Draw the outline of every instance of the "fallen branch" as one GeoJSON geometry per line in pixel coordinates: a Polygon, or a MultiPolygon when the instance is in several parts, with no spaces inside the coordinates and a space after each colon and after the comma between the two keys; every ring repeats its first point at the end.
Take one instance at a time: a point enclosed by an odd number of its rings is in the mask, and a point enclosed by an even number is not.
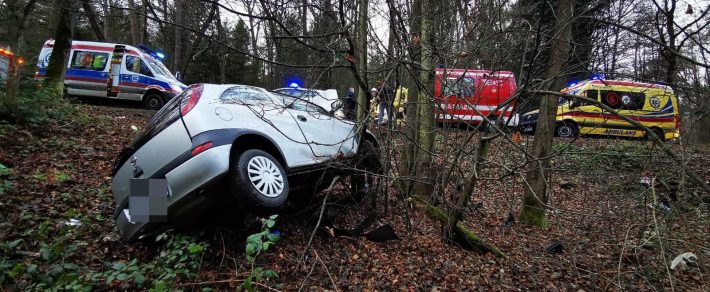
{"type": "MultiPolygon", "coordinates": [[[[507,258],[506,254],[502,252],[499,248],[486,242],[471,231],[466,228],[460,223],[458,223],[453,231],[467,244],[469,248],[481,254],[490,252],[495,254],[497,257],[507,258]]],[[[444,211],[437,207],[430,205],[427,201],[422,198],[416,197],[412,197],[413,201],[425,208],[425,214],[432,219],[445,223],[448,223],[448,216],[444,211]]]]}

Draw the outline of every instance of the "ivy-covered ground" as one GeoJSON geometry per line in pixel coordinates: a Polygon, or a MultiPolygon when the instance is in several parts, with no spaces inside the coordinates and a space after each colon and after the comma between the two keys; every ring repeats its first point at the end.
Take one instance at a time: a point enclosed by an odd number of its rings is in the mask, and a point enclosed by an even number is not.
{"type": "MultiPolygon", "coordinates": [[[[377,224],[391,223],[400,240],[377,243],[353,236],[331,237],[326,230],[318,230],[308,252],[306,246],[320,213],[322,194],[309,202],[291,203],[274,218],[225,205],[215,212],[225,213],[218,224],[207,224],[195,231],[169,232],[149,242],[130,244],[121,241],[111,218],[114,206],[110,192],[110,170],[117,153],[136,135],[132,126],[142,128],[153,112],[115,106],[77,105],[77,111],[66,119],[32,127],[6,123],[0,125],[0,291],[61,289],[74,290],[232,290],[251,287],[257,290],[296,290],[302,288],[373,290],[457,289],[464,290],[648,290],[673,289],[682,291],[710,289],[710,212],[701,192],[682,178],[678,167],[645,141],[597,139],[558,140],[555,146],[556,155],[549,228],[544,230],[515,223],[504,224],[510,213],[517,216],[521,206],[522,182],[514,176],[496,179],[523,156],[499,139],[491,148],[490,161],[463,224],[509,255],[501,259],[491,254],[480,255],[441,241],[441,225],[427,218],[421,208],[390,191],[386,205],[381,197],[376,207],[381,216],[377,224]],[[674,188],[677,183],[680,189],[677,197],[662,186],[652,189],[640,183],[643,176],[653,177],[674,188]],[[697,257],[696,263],[670,270],[671,260],[689,251],[697,257]],[[545,246],[558,241],[564,246],[561,253],[546,253],[545,246]],[[257,255],[256,242],[270,247],[257,255]]],[[[332,204],[326,212],[324,226],[353,227],[365,217],[371,204],[332,204]]],[[[689,166],[710,180],[710,149],[687,148],[689,166]]],[[[459,131],[437,141],[440,146],[458,142],[469,132],[459,131]]],[[[524,137],[520,147],[530,147],[533,137],[524,137]]],[[[344,186],[338,186],[331,196],[342,197],[344,186]]]]}

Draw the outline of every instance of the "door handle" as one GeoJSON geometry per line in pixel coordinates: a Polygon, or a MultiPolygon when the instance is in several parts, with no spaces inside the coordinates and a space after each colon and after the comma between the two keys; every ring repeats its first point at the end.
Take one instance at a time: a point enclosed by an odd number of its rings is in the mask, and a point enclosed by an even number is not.
{"type": "Polygon", "coordinates": [[[305,116],[301,115],[297,115],[298,120],[303,121],[301,122],[306,122],[307,120],[305,116]]]}

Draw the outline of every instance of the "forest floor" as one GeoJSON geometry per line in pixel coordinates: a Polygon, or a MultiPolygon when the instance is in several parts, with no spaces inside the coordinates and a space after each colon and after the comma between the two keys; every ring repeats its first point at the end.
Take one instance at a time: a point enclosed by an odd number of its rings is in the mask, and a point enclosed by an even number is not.
{"type": "MultiPolygon", "coordinates": [[[[132,290],[169,287],[186,290],[233,290],[244,282],[256,267],[277,272],[278,278],[255,280],[257,290],[290,290],[319,288],[342,290],[544,290],[548,291],[587,290],[710,290],[710,211],[698,197],[704,195],[689,183],[683,184],[677,166],[646,141],[581,138],[556,140],[555,177],[548,215],[550,227],[542,229],[516,223],[504,225],[510,213],[517,217],[522,201],[522,182],[514,176],[499,177],[521,154],[500,138],[491,147],[490,162],[462,223],[488,242],[499,247],[508,258],[468,251],[441,240],[441,224],[429,219],[420,207],[393,195],[379,198],[376,208],[380,215],[378,224],[391,223],[400,240],[375,243],[361,237],[332,237],[322,230],[317,233],[304,259],[304,250],[319,217],[322,193],[307,204],[290,204],[280,212],[277,225],[282,237],[272,248],[259,255],[253,266],[248,263],[244,253],[247,236],[262,230],[256,216],[238,208],[222,208],[234,213],[229,222],[184,232],[170,232],[159,240],[132,244],[122,242],[111,217],[115,206],[110,192],[112,164],[118,153],[136,135],[131,126],[143,127],[153,112],[137,109],[78,104],[79,115],[70,122],[35,130],[7,124],[0,124],[0,164],[0,198],[0,291],[44,289],[52,286],[62,289],[132,290]],[[678,198],[662,187],[655,189],[656,201],[668,201],[669,209],[654,207],[654,190],[640,183],[643,176],[653,176],[671,185],[681,182],[678,198]],[[692,252],[698,259],[696,264],[670,270],[670,261],[684,252],[692,252]],[[561,253],[546,253],[545,246],[558,241],[565,247],[561,253]]],[[[367,202],[360,204],[330,205],[327,225],[353,228],[373,210],[367,202]]],[[[686,148],[689,166],[710,181],[710,148],[686,148]]],[[[440,146],[459,141],[469,132],[456,130],[438,141],[440,146]]],[[[529,147],[533,137],[525,137],[518,147],[529,147]]]]}

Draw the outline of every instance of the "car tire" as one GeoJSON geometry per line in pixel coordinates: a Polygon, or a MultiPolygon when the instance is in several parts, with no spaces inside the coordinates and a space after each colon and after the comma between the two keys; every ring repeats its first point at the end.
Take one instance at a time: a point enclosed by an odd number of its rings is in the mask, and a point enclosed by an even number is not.
{"type": "Polygon", "coordinates": [[[574,123],[566,122],[561,122],[557,124],[555,131],[556,136],[566,138],[572,138],[577,136],[578,134],[578,130],[575,124],[574,123]]]}
{"type": "Polygon", "coordinates": [[[366,140],[361,144],[361,148],[358,153],[355,168],[359,170],[353,173],[350,180],[351,184],[351,196],[355,202],[360,202],[366,197],[374,185],[374,175],[382,174],[383,170],[380,151],[373,142],[366,140]]]}
{"type": "Polygon", "coordinates": [[[239,154],[231,163],[230,170],[229,184],[231,193],[241,202],[251,206],[259,206],[269,208],[277,208],[283,205],[288,197],[289,189],[289,183],[284,169],[279,161],[267,152],[257,149],[250,149],[239,154]]]}
{"type": "Polygon", "coordinates": [[[360,169],[365,170],[371,173],[377,174],[381,174],[382,170],[381,154],[379,148],[375,147],[374,143],[366,139],[362,145],[363,148],[359,151],[358,156],[358,163],[357,168],[360,169]]]}
{"type": "Polygon", "coordinates": [[[144,104],[147,109],[152,110],[159,110],[165,103],[161,95],[154,93],[152,93],[147,95],[144,99],[144,104]]]}

